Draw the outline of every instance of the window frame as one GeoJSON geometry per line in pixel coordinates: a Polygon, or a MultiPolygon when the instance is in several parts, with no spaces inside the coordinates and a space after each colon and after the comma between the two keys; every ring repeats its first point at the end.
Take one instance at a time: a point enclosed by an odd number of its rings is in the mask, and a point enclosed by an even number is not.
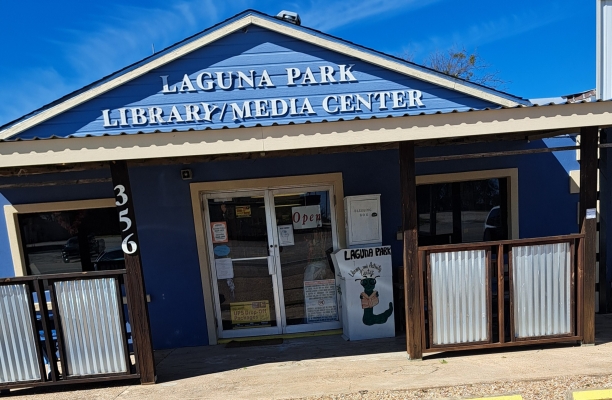
{"type": "Polygon", "coordinates": [[[16,277],[28,275],[25,259],[25,254],[23,250],[21,232],[18,218],[20,214],[42,213],[46,212],[67,211],[86,209],[111,208],[116,207],[114,198],[102,198],[100,199],[83,200],[42,203],[32,203],[13,205],[4,205],[4,211],[9,243],[13,265],[14,273],[16,277]]]}
{"type": "Polygon", "coordinates": [[[518,168],[509,168],[505,169],[481,170],[441,174],[422,175],[416,176],[416,186],[431,184],[450,183],[491,179],[500,178],[506,178],[508,181],[508,226],[509,230],[508,235],[509,239],[519,239],[519,205],[518,182],[518,168]]]}

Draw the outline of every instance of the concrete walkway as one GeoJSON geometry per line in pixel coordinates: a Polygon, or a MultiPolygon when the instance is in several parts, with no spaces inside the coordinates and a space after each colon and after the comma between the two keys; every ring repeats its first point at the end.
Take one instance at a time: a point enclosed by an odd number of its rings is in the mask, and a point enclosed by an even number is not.
{"type": "Polygon", "coordinates": [[[612,374],[612,315],[597,316],[596,346],[552,345],[520,348],[513,350],[441,353],[426,356],[423,361],[409,361],[405,355],[405,337],[357,342],[346,342],[339,336],[318,337],[286,340],[281,345],[246,347],[229,349],[221,345],[156,352],[158,384],[149,386],[117,384],[112,386],[90,385],[86,387],[66,387],[62,389],[29,389],[13,391],[11,395],[50,399],[55,398],[67,399],[71,398],[104,399],[119,398],[142,399],[279,399],[370,391],[424,388],[483,383],[497,381],[517,381],[549,378],[572,375],[595,375],[612,374]]]}

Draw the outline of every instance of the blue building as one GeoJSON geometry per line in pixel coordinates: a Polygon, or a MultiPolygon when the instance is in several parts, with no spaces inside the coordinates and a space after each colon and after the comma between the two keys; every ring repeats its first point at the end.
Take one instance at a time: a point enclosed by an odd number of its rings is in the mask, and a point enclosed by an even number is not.
{"type": "Polygon", "coordinates": [[[250,9],[0,128],[0,198],[5,212],[0,215],[0,276],[61,280],[61,275],[102,277],[122,270],[129,297],[133,334],[143,358],[153,349],[208,345],[240,338],[342,330],[340,296],[322,320],[309,319],[304,290],[311,282],[339,280],[328,254],[346,246],[344,197],[379,194],[383,245],[391,246],[395,277],[396,321],[400,332],[406,328],[409,356],[420,359],[423,351],[559,341],[593,342],[595,294],[595,205],[597,127],[612,125],[607,102],[585,102],[536,106],[528,100],[455,78],[303,26],[294,17],[276,18],[250,9]],[[442,281],[431,280],[433,254],[469,257],[469,263],[444,264],[451,269],[442,281]],[[481,333],[462,335],[461,330],[477,314],[484,320],[481,333]],[[483,274],[475,287],[460,287],[462,278],[476,267],[483,274]],[[572,189],[571,171],[579,170],[581,191],[572,189]],[[443,290],[450,296],[437,303],[436,290],[443,290]],[[484,302],[479,306],[467,301],[473,294],[484,302]],[[435,339],[446,328],[452,338],[435,339]]]}

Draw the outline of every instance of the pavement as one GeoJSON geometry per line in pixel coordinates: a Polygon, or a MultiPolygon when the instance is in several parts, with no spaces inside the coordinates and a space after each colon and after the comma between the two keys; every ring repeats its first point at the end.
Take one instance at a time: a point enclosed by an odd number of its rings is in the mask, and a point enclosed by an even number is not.
{"type": "MultiPolygon", "coordinates": [[[[523,347],[512,349],[438,353],[426,355],[422,361],[408,361],[405,350],[405,337],[364,341],[346,342],[339,336],[323,336],[284,340],[282,344],[263,346],[227,348],[223,345],[156,351],[158,384],[147,386],[126,382],[55,388],[39,388],[12,390],[9,397],[40,399],[197,399],[283,399],[393,391],[485,384],[491,382],[532,381],[571,376],[595,376],[612,375],[612,315],[596,315],[596,346],[568,344],[523,347]]],[[[559,393],[559,399],[564,399],[567,393],[559,393]]]]}

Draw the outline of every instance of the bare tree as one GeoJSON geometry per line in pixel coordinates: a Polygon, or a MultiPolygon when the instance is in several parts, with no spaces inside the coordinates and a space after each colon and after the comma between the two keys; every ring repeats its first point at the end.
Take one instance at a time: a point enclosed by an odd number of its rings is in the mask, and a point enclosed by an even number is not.
{"type": "Polygon", "coordinates": [[[476,51],[470,53],[464,48],[459,49],[455,47],[445,51],[437,51],[428,56],[425,61],[425,65],[435,70],[446,74],[455,77],[483,85],[495,88],[503,87],[507,82],[499,77],[499,71],[492,71],[490,65],[484,62],[476,51]]]}
{"type": "MultiPolygon", "coordinates": [[[[448,75],[493,88],[501,89],[509,82],[499,78],[499,71],[491,70],[491,66],[483,61],[479,54],[475,51],[471,53],[464,48],[453,47],[445,51],[438,50],[426,57],[423,64],[430,68],[448,75]]],[[[408,61],[414,62],[414,56],[411,52],[406,52],[400,57],[408,61]]]]}

